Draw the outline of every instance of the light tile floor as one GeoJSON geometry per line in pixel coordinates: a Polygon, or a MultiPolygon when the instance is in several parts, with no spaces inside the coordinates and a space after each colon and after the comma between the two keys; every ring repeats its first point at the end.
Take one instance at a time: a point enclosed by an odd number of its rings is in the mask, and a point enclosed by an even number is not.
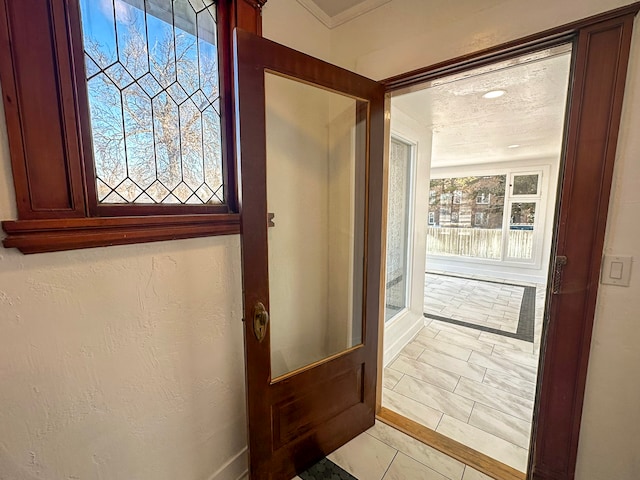
{"type": "Polygon", "coordinates": [[[521,302],[525,290],[524,286],[517,286],[513,284],[493,281],[489,282],[473,278],[462,278],[449,275],[430,273],[425,274],[425,290],[424,312],[431,314],[510,332],[516,332],[518,324],[521,302]]]}
{"type": "MultiPolygon", "coordinates": [[[[381,422],[376,422],[375,426],[331,454],[328,458],[360,480],[491,480],[489,477],[446,455],[381,422]]],[[[299,476],[293,480],[300,480],[299,476]]]]}
{"type": "MultiPolygon", "coordinates": [[[[383,375],[383,402],[384,406],[521,471],[526,470],[542,322],[545,299],[545,285],[536,285],[536,302],[534,342],[528,342],[472,328],[426,319],[424,327],[385,369],[383,375]]],[[[501,304],[500,297],[506,292],[500,285],[447,277],[438,290],[441,303],[446,304],[446,298],[463,299],[460,305],[473,307],[468,309],[448,310],[440,316],[458,315],[467,322],[471,311],[477,312],[473,319],[480,324],[496,321],[489,327],[510,330],[514,326],[506,319],[513,307],[508,301],[501,304]],[[491,307],[482,304],[493,301],[491,307]]],[[[378,425],[371,435],[379,439],[378,431],[387,429],[378,425]]],[[[407,459],[399,460],[397,468],[411,464],[407,459]]],[[[442,478],[437,476],[427,477],[416,476],[407,478],[442,478]]],[[[518,295],[517,287],[510,287],[514,293],[518,295]]],[[[481,477],[465,476],[464,480],[481,477]]],[[[451,475],[447,478],[462,478],[451,475]]]]}

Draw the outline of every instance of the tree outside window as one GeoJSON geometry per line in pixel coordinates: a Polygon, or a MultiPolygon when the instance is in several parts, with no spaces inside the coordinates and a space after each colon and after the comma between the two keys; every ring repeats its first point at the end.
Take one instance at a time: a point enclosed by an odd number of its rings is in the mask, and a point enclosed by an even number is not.
{"type": "Polygon", "coordinates": [[[458,177],[439,179],[432,179],[430,183],[430,197],[429,212],[434,218],[434,226],[466,228],[486,228],[497,229],[502,228],[506,179],[506,175],[497,175],[493,176],[480,176],[458,177]],[[476,220],[478,213],[483,213],[483,223],[479,224],[476,220]]]}
{"type": "Polygon", "coordinates": [[[81,0],[81,8],[97,195],[99,204],[119,203],[220,204],[224,202],[223,186],[217,39],[216,32],[216,5],[210,0],[114,0],[81,0]]]}

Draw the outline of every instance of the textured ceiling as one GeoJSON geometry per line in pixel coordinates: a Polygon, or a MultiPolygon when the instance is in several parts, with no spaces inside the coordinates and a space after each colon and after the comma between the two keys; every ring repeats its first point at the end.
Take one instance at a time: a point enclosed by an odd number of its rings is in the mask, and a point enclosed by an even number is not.
{"type": "Polygon", "coordinates": [[[330,17],[333,17],[349,9],[350,8],[362,3],[365,3],[366,0],[314,0],[314,3],[325,13],[330,17]]]}
{"type": "Polygon", "coordinates": [[[392,1],[390,0],[296,0],[328,28],[333,28],[354,19],[363,14],[392,1]]]}
{"type": "Polygon", "coordinates": [[[459,78],[446,78],[427,88],[393,97],[392,105],[432,130],[432,166],[443,166],[559,156],[561,149],[570,64],[570,51],[565,47],[559,50],[548,51],[480,70],[468,72],[459,78]],[[491,90],[505,90],[505,95],[494,99],[484,99],[482,95],[491,90]],[[516,148],[509,148],[510,145],[520,145],[516,148]]]}

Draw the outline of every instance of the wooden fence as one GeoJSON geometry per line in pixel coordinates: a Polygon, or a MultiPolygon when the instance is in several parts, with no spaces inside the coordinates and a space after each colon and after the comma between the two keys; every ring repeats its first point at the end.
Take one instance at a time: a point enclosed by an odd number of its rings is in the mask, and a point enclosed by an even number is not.
{"type": "MultiPolygon", "coordinates": [[[[503,231],[498,229],[455,228],[439,227],[428,227],[427,238],[427,253],[435,255],[452,255],[500,260],[501,256],[503,231]]],[[[531,259],[533,254],[533,230],[510,230],[507,251],[507,257],[518,259],[531,259]]]]}

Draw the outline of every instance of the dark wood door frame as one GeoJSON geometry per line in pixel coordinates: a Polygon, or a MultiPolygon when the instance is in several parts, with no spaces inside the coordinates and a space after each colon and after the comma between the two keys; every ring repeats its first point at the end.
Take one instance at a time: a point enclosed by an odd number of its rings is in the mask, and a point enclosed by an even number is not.
{"type": "MultiPolygon", "coordinates": [[[[634,18],[640,9],[640,1],[624,7],[475,53],[384,80],[388,92],[395,92],[418,85],[443,76],[468,70],[550,46],[573,42],[573,56],[562,163],[559,179],[559,186],[548,289],[546,319],[543,335],[527,478],[534,480],[574,479],[588,362],[600,272],[611,185],[634,18]],[[556,260],[560,255],[568,258],[565,268],[555,268],[556,260]]],[[[405,423],[399,427],[406,431],[412,430],[405,423]]]]}

